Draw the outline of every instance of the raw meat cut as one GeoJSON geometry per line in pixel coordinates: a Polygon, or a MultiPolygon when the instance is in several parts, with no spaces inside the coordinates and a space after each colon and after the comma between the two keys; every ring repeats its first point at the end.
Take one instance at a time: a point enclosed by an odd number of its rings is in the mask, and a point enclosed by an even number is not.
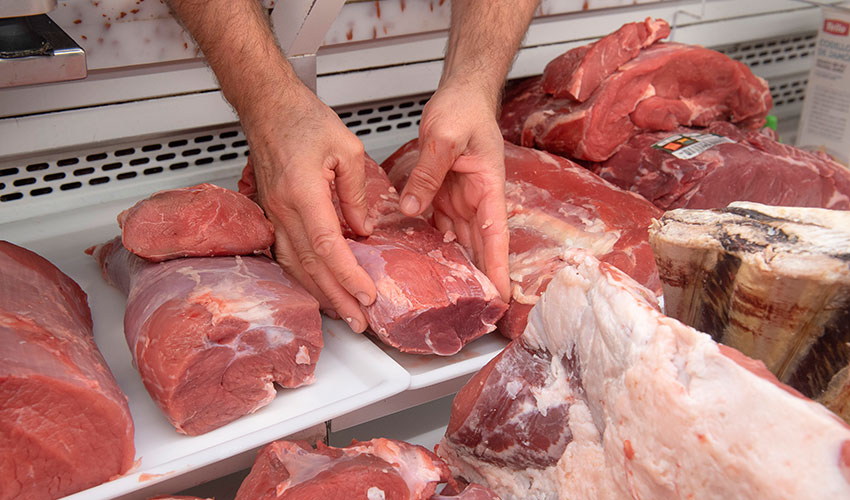
{"type": "Polygon", "coordinates": [[[180,257],[201,257],[256,254],[267,252],[274,241],[274,229],[258,205],[239,193],[209,184],[201,184],[197,186],[158,192],[119,214],[118,222],[122,230],[122,241],[125,247],[133,253],[148,260],[158,262],[180,257]]]}
{"type": "Polygon", "coordinates": [[[316,363],[323,344],[318,302],[268,258],[245,256],[176,259],[160,263],[150,263],[128,252],[117,238],[88,250],[101,266],[105,280],[128,295],[124,324],[124,334],[145,387],[178,432],[195,435],[210,431],[268,404],[275,396],[274,382],[288,389],[312,383],[316,363]]]}
{"type": "Polygon", "coordinates": [[[850,420],[850,212],[810,208],[786,208],[739,202],[721,210],[693,210],[679,209],[667,212],[649,231],[664,289],[665,305],[667,314],[764,363],[773,374],[808,397],[818,400],[846,420],[850,420]]]}
{"type": "MultiPolygon", "coordinates": [[[[348,226],[338,208],[343,232],[356,259],[374,281],[377,289],[377,300],[371,305],[363,308],[371,330],[381,341],[404,352],[419,354],[451,355],[457,353],[464,345],[495,329],[495,324],[507,308],[491,281],[474,266],[460,245],[453,241],[452,235],[444,235],[420,217],[406,217],[400,212],[398,195],[383,170],[368,156],[365,161],[369,214],[375,221],[373,234],[367,238],[359,238],[348,226]]],[[[249,161],[239,186],[246,195],[252,195],[254,188],[253,171],[249,161]]]]}
{"type": "Polygon", "coordinates": [[[492,488],[503,500],[520,499],[785,499],[850,498],[850,428],[824,407],[800,395],[771,376],[764,365],[659,312],[652,293],[621,272],[577,249],[564,255],[569,265],[557,274],[533,310],[526,331],[457,394],[447,432],[437,450],[456,474],[492,488]]]}
{"type": "Polygon", "coordinates": [[[678,208],[722,208],[734,201],[750,201],[773,205],[850,209],[850,172],[824,154],[812,153],[776,141],[767,130],[760,132],[742,130],[727,122],[715,122],[704,130],[680,128],[667,132],[647,132],[634,136],[608,160],[593,167],[599,175],[622,188],[638,193],[663,210],[678,208]]]}
{"type": "Polygon", "coordinates": [[[437,456],[422,447],[388,439],[376,439],[366,442],[356,442],[346,448],[334,448],[319,444],[316,450],[305,443],[286,441],[273,442],[261,450],[249,474],[240,487],[235,500],[300,500],[343,498],[353,500],[425,500],[431,498],[438,484],[451,480],[448,468],[437,456]]]}
{"type": "Polygon", "coordinates": [[[606,77],[613,73],[623,64],[636,57],[641,50],[670,35],[670,25],[664,20],[647,18],[644,22],[638,22],[625,24],[615,32],[591,44],[578,47],[567,52],[549,62],[543,72],[542,88],[546,93],[558,98],[570,98],[580,102],[586,101],[599,86],[606,77]]]}
{"type": "MultiPolygon", "coordinates": [[[[503,102],[500,122],[503,135],[508,140],[519,145],[535,147],[560,155],[593,161],[604,161],[617,151],[629,138],[642,130],[671,130],[679,126],[706,126],[715,121],[732,121],[746,128],[760,127],[773,104],[767,83],[755,75],[743,64],[715,51],[697,46],[658,42],[644,49],[634,58],[620,65],[600,83],[594,92],[583,101],[556,97],[544,90],[544,76],[527,79],[507,91],[503,102]]],[[[579,68],[596,64],[595,60],[577,64],[579,68]]],[[[588,48],[585,58],[595,53],[588,48]]]]}
{"type": "MultiPolygon", "coordinates": [[[[585,248],[604,261],[616,266],[660,294],[661,287],[648,239],[647,230],[653,218],[661,217],[661,212],[639,196],[619,189],[570,161],[547,153],[505,143],[506,197],[510,235],[509,264],[512,285],[510,307],[498,324],[501,333],[510,338],[518,337],[525,328],[527,316],[552,277],[564,264],[561,254],[565,249],[575,247],[585,248]]],[[[396,187],[401,188],[418,160],[418,142],[414,140],[401,147],[382,164],[396,187]]]]}
{"type": "Polygon", "coordinates": [[[96,485],[128,471],[134,463],[134,427],[125,396],[119,387],[93,340],[91,314],[85,293],[74,281],[45,259],[30,251],[5,241],[0,241],[0,499],[31,499],[58,498],[96,485]]]}

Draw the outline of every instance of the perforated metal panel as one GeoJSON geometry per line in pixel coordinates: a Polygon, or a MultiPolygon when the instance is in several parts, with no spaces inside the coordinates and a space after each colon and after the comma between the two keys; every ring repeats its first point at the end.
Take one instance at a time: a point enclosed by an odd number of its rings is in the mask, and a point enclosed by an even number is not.
{"type": "Polygon", "coordinates": [[[743,62],[757,72],[760,66],[781,64],[789,61],[793,61],[810,57],[815,49],[817,32],[810,32],[801,34],[736,44],[712,48],[723,53],[736,60],[743,62]]]}

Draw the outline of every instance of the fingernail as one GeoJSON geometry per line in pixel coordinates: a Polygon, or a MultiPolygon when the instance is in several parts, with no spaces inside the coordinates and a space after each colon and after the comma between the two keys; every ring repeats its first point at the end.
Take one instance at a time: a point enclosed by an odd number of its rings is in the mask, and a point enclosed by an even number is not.
{"type": "Polygon", "coordinates": [[[420,206],[419,201],[412,195],[406,195],[401,202],[400,206],[403,213],[408,214],[414,214],[418,213],[420,206]]]}
{"type": "Polygon", "coordinates": [[[360,331],[361,330],[361,326],[359,320],[356,319],[351,317],[346,317],[345,320],[348,323],[352,330],[356,331],[360,331]]]}
{"type": "Polygon", "coordinates": [[[368,294],[367,294],[363,292],[357,292],[355,295],[357,299],[362,305],[367,306],[370,304],[370,300],[368,294]]]}
{"type": "Polygon", "coordinates": [[[364,224],[364,229],[365,227],[366,232],[370,233],[373,231],[374,227],[374,223],[371,219],[367,218],[364,224]]]}

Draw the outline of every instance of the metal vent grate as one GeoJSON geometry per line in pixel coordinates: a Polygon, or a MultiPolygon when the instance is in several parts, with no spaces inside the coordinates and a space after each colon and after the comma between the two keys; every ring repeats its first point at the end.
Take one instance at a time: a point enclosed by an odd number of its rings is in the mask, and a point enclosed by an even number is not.
{"type": "Polygon", "coordinates": [[[714,47],[714,49],[727,55],[731,58],[742,62],[754,69],[765,65],[786,63],[810,57],[815,51],[817,32],[796,35],[748,42],[726,46],[714,47]]]}
{"type": "Polygon", "coordinates": [[[770,81],[771,94],[774,102],[774,109],[789,107],[797,107],[801,106],[805,96],[805,92],[808,79],[808,74],[802,74],[790,77],[782,78],[775,78],[770,81]]]}
{"type": "Polygon", "coordinates": [[[369,105],[357,105],[337,108],[336,111],[343,123],[365,142],[370,134],[390,134],[402,131],[407,134],[411,128],[418,128],[422,111],[431,94],[424,94],[416,96],[408,96],[403,98],[383,101],[369,105]]]}
{"type": "Polygon", "coordinates": [[[195,170],[240,159],[238,163],[244,164],[244,156],[248,155],[247,143],[240,129],[232,125],[226,128],[140,142],[133,144],[123,144],[71,153],[62,153],[0,164],[0,203],[7,203],[73,191],[88,191],[108,189],[111,185],[137,182],[152,176],[163,176],[171,172],[195,170]]]}

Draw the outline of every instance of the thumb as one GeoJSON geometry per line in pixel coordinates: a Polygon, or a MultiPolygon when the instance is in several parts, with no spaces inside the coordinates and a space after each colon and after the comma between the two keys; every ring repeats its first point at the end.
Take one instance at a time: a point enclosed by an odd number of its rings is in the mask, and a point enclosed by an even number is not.
{"type": "Polygon", "coordinates": [[[448,141],[429,140],[423,142],[417,164],[412,171],[401,195],[400,209],[405,215],[414,216],[421,214],[431,203],[462,149],[448,141]]]}

